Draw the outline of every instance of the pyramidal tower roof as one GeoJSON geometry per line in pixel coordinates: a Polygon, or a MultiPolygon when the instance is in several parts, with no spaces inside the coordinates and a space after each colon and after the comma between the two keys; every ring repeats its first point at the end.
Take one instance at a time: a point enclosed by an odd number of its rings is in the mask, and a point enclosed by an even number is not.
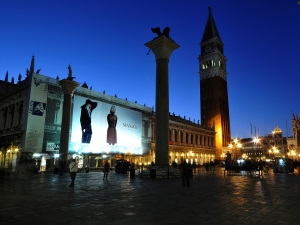
{"type": "Polygon", "coordinates": [[[212,14],[211,7],[208,7],[209,15],[206,24],[204,32],[202,38],[201,42],[203,42],[215,37],[216,37],[222,42],[218,31],[214,20],[212,14]]]}

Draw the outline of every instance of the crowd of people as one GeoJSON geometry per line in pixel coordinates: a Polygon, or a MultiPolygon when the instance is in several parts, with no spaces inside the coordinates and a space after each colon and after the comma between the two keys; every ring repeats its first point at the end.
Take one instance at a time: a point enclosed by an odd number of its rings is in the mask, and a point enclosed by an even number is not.
{"type": "MultiPolygon", "coordinates": [[[[174,161],[172,164],[173,167],[177,167],[181,171],[182,183],[183,186],[190,186],[190,182],[189,180],[193,175],[193,171],[197,166],[194,162],[192,165],[185,160],[179,165],[174,161]]],[[[256,162],[248,161],[243,162],[243,165],[235,165],[238,166],[246,166],[258,172],[260,176],[269,171],[269,165],[261,160],[256,162]]],[[[116,160],[115,165],[115,172],[118,173],[128,174],[129,170],[135,166],[134,163],[130,164],[130,162],[126,160],[116,160]]],[[[78,171],[78,164],[74,158],[69,166],[71,181],[70,187],[74,187],[74,182],[76,178],[76,174],[78,171]]],[[[107,180],[110,170],[113,170],[110,165],[109,161],[105,159],[103,167],[103,179],[107,180]]],[[[211,161],[203,164],[204,168],[214,174],[215,170],[215,161],[211,161]]],[[[276,161],[273,168],[275,173],[282,169],[283,165],[282,163],[281,165],[279,159],[278,162],[276,161]]],[[[284,168],[294,169],[293,163],[287,160],[285,160],[284,168]]],[[[232,166],[236,166],[233,165],[234,161],[226,161],[225,167],[232,166]]],[[[61,162],[60,166],[61,168],[60,172],[60,176],[62,176],[62,169],[65,163],[61,162]]],[[[90,172],[87,166],[85,169],[86,173],[90,172]]],[[[154,162],[150,164],[154,167],[154,162]]]]}
{"type": "Polygon", "coordinates": [[[116,160],[115,165],[115,172],[118,173],[122,173],[127,174],[130,168],[130,162],[126,160],[116,160]]]}

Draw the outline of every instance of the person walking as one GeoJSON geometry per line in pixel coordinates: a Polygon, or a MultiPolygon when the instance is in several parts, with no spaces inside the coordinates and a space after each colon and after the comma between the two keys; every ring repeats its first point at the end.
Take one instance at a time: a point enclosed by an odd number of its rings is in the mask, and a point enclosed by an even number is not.
{"type": "Polygon", "coordinates": [[[182,183],[184,187],[185,185],[190,186],[189,179],[189,166],[187,162],[186,161],[185,159],[181,165],[182,173],[182,183]]]}
{"type": "Polygon", "coordinates": [[[214,174],[215,170],[215,164],[213,160],[211,161],[210,162],[210,169],[213,174],[214,174]]]}
{"type": "Polygon", "coordinates": [[[60,176],[62,176],[64,168],[64,163],[63,159],[60,158],[59,165],[60,172],[60,176]]]}
{"type": "Polygon", "coordinates": [[[69,166],[70,171],[71,183],[69,186],[70,187],[74,187],[74,183],[78,169],[78,164],[77,164],[75,159],[73,159],[69,166]]]}
{"type": "Polygon", "coordinates": [[[258,164],[259,176],[262,176],[263,178],[263,163],[261,159],[258,164]]]}
{"type": "Polygon", "coordinates": [[[106,160],[104,166],[104,171],[103,180],[106,178],[107,179],[110,168],[110,164],[109,164],[108,160],[106,160]]]}

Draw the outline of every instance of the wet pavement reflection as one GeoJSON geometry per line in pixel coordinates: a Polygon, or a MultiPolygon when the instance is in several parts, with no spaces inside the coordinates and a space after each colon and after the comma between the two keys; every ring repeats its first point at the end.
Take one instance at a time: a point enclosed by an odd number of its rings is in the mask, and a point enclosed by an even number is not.
{"type": "Polygon", "coordinates": [[[249,175],[241,176],[224,176],[223,168],[216,168],[215,175],[200,168],[194,172],[190,187],[182,187],[181,178],[157,179],[150,179],[132,178],[128,175],[110,172],[107,180],[102,180],[102,172],[78,173],[75,182],[75,188],[69,188],[70,178],[66,173],[61,177],[56,174],[25,174],[7,178],[0,178],[0,224],[19,224],[24,222],[34,224],[132,224],[261,224],[299,224],[300,218],[300,176],[292,174],[266,174],[262,177],[254,177],[249,175]]]}

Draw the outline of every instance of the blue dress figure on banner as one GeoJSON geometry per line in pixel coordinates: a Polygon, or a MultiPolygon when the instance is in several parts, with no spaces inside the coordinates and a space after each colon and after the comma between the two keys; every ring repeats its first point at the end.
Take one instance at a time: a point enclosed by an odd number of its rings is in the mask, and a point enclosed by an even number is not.
{"type": "Polygon", "coordinates": [[[93,102],[89,99],[87,99],[85,104],[81,106],[81,113],[80,120],[82,132],[82,143],[90,143],[92,134],[91,117],[92,112],[97,106],[97,102],[93,102]]]}

